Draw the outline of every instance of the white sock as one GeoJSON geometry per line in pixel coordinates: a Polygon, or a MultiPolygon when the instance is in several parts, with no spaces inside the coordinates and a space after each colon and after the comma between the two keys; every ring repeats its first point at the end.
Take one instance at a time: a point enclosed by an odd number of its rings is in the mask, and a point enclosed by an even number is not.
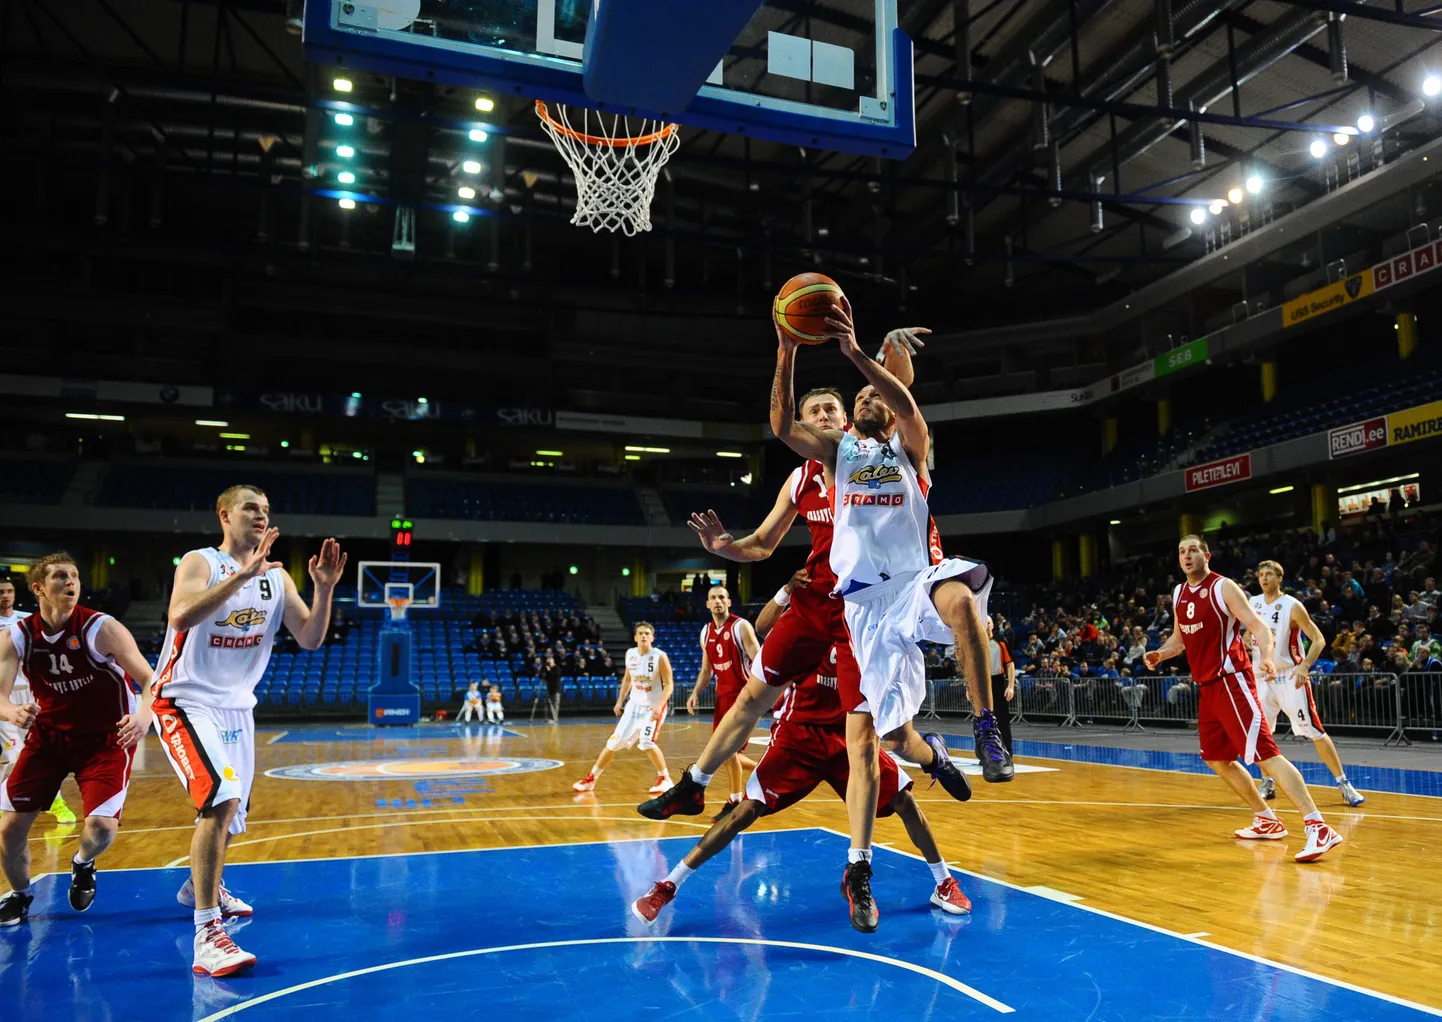
{"type": "Polygon", "coordinates": [[[218,906],[210,909],[196,909],[193,913],[195,928],[197,930],[201,929],[210,923],[221,919],[221,911],[218,906]]]}
{"type": "Polygon", "coordinates": [[[590,772],[590,775],[594,778],[599,778],[603,772],[604,768],[597,767],[593,767],[590,772]]]}
{"type": "Polygon", "coordinates": [[[944,882],[951,875],[944,860],[932,863],[927,862],[932,874],[938,885],[944,882]]]}
{"type": "Polygon", "coordinates": [[[848,851],[848,864],[852,864],[863,861],[869,864],[872,860],[872,851],[870,848],[860,849],[852,847],[848,851]]]}
{"type": "Polygon", "coordinates": [[[1343,774],[1335,775],[1334,778],[1334,783],[1338,785],[1348,782],[1344,772],[1343,774]]]}
{"type": "Polygon", "coordinates": [[[79,853],[77,852],[72,859],[73,864],[86,867],[93,865],[94,859],[84,860],[81,859],[79,853]]]}
{"type": "Polygon", "coordinates": [[[714,775],[701,772],[695,764],[688,768],[688,773],[692,780],[704,787],[708,785],[714,775]]]}
{"type": "Polygon", "coordinates": [[[744,795],[740,792],[732,792],[727,800],[732,803],[738,804],[743,801],[744,795]]]}
{"type": "Polygon", "coordinates": [[[1316,811],[1304,815],[1304,823],[1320,823],[1324,822],[1320,811],[1316,811]]]}
{"type": "Polygon", "coordinates": [[[682,885],[692,874],[695,871],[683,861],[677,864],[665,879],[673,884],[678,890],[682,885]]]}
{"type": "Polygon", "coordinates": [[[14,893],[24,896],[31,896],[33,891],[33,886],[27,886],[24,888],[14,888],[14,893]]]}
{"type": "Polygon", "coordinates": [[[1267,808],[1262,811],[1255,814],[1256,816],[1263,819],[1274,820],[1278,819],[1276,815],[1272,809],[1267,808]]]}

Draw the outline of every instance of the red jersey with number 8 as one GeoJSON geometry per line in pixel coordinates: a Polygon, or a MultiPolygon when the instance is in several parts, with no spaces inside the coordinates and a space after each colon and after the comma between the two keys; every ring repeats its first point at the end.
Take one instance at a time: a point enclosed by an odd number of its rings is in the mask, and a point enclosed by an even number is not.
{"type": "Polygon", "coordinates": [[[1214,572],[1210,572],[1201,582],[1195,585],[1185,582],[1177,586],[1174,592],[1174,613],[1192,676],[1200,684],[1207,684],[1229,674],[1251,673],[1251,660],[1240,638],[1241,625],[1226,605],[1222,592],[1223,584],[1228,580],[1214,572]]]}
{"type": "Polygon", "coordinates": [[[35,613],[9,627],[23,671],[29,680],[33,697],[39,708],[35,728],[82,734],[111,733],[124,715],[135,711],[135,691],[126,673],[110,658],[101,656],[94,646],[101,627],[110,616],[78,604],[58,632],[47,634],[41,614],[35,613]]]}

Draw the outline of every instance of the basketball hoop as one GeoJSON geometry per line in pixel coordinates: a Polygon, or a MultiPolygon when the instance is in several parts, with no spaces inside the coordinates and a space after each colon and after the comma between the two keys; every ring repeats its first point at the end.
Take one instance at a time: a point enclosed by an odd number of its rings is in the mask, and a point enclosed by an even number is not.
{"type": "Polygon", "coordinates": [[[390,618],[393,622],[405,620],[407,610],[412,602],[412,598],[408,596],[386,596],[386,602],[389,608],[390,618]]]}
{"type": "Polygon", "coordinates": [[[640,133],[632,134],[629,118],[614,114],[608,127],[602,112],[582,108],[579,129],[571,124],[571,114],[564,105],[556,104],[554,117],[542,100],[534,105],[542,127],[568,164],[577,183],[577,205],[571,224],[591,227],[595,232],[620,230],[628,236],[651,229],[650,211],[659,172],[679,144],[678,124],[647,118],[640,119],[640,133]]]}

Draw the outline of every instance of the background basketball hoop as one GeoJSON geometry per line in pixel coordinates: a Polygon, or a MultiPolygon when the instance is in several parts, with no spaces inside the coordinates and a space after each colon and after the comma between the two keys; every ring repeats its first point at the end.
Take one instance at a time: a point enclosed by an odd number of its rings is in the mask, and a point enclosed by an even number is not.
{"type": "Polygon", "coordinates": [[[570,222],[579,226],[590,226],[595,232],[620,230],[628,236],[651,229],[650,211],[658,174],[679,143],[678,124],[645,118],[639,119],[639,132],[632,133],[631,119],[618,115],[607,116],[597,111],[579,107],[579,122],[573,126],[574,112],[558,103],[553,114],[544,101],[536,100],[535,108],[542,126],[568,164],[577,182],[577,209],[570,222]]]}
{"type": "Polygon", "coordinates": [[[412,598],[408,596],[389,596],[385,599],[389,609],[391,622],[405,620],[407,611],[412,602],[412,598]]]}

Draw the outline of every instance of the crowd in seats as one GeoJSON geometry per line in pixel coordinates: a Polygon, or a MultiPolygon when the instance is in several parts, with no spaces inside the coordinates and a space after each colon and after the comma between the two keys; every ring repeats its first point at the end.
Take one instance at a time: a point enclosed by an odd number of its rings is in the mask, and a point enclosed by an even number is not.
{"type": "Polygon", "coordinates": [[[102,506],[152,509],[213,511],[217,495],[240,480],[264,489],[274,514],[375,515],[375,481],[372,474],[319,469],[309,472],[276,472],[252,465],[210,468],[187,463],[152,462],[118,463],[110,467],[97,502],[102,506]]]}
{"type": "MultiPolygon", "coordinates": [[[[1236,580],[1248,593],[1259,593],[1254,570],[1261,559],[1279,560],[1287,574],[1283,589],[1300,599],[1322,631],[1327,646],[1316,671],[1329,676],[1316,685],[1324,717],[1346,710],[1354,723],[1387,723],[1391,699],[1378,699],[1368,690],[1391,689],[1398,675],[1408,692],[1409,717],[1428,721],[1442,719],[1442,645],[1434,635],[1440,598],[1436,583],[1439,516],[1406,512],[1330,527],[1320,536],[1309,529],[1280,529],[1240,536],[1221,534],[1210,539],[1213,569],[1236,580]],[[1353,709],[1358,704],[1376,705],[1376,720],[1358,720],[1353,709]]],[[[1062,682],[1090,689],[1091,704],[1126,711],[1165,700],[1177,713],[1195,708],[1197,692],[1183,654],[1148,672],[1141,657],[1168,637],[1172,629],[1171,592],[1182,578],[1170,545],[1093,579],[1051,584],[1010,594],[1015,615],[994,614],[998,635],[1009,646],[1017,662],[1021,687],[1032,692],[1026,705],[1042,710],[1060,706],[1062,682]]]]}
{"type": "Polygon", "coordinates": [[[467,479],[413,475],[407,478],[407,509],[413,517],[426,518],[539,522],[564,524],[619,525],[645,525],[645,518],[634,491],[628,487],[598,485],[587,487],[542,484],[519,480],[467,479]]]}
{"type": "Polygon", "coordinates": [[[58,504],[75,470],[75,463],[71,460],[3,458],[0,462],[0,501],[12,504],[58,504]]]}

